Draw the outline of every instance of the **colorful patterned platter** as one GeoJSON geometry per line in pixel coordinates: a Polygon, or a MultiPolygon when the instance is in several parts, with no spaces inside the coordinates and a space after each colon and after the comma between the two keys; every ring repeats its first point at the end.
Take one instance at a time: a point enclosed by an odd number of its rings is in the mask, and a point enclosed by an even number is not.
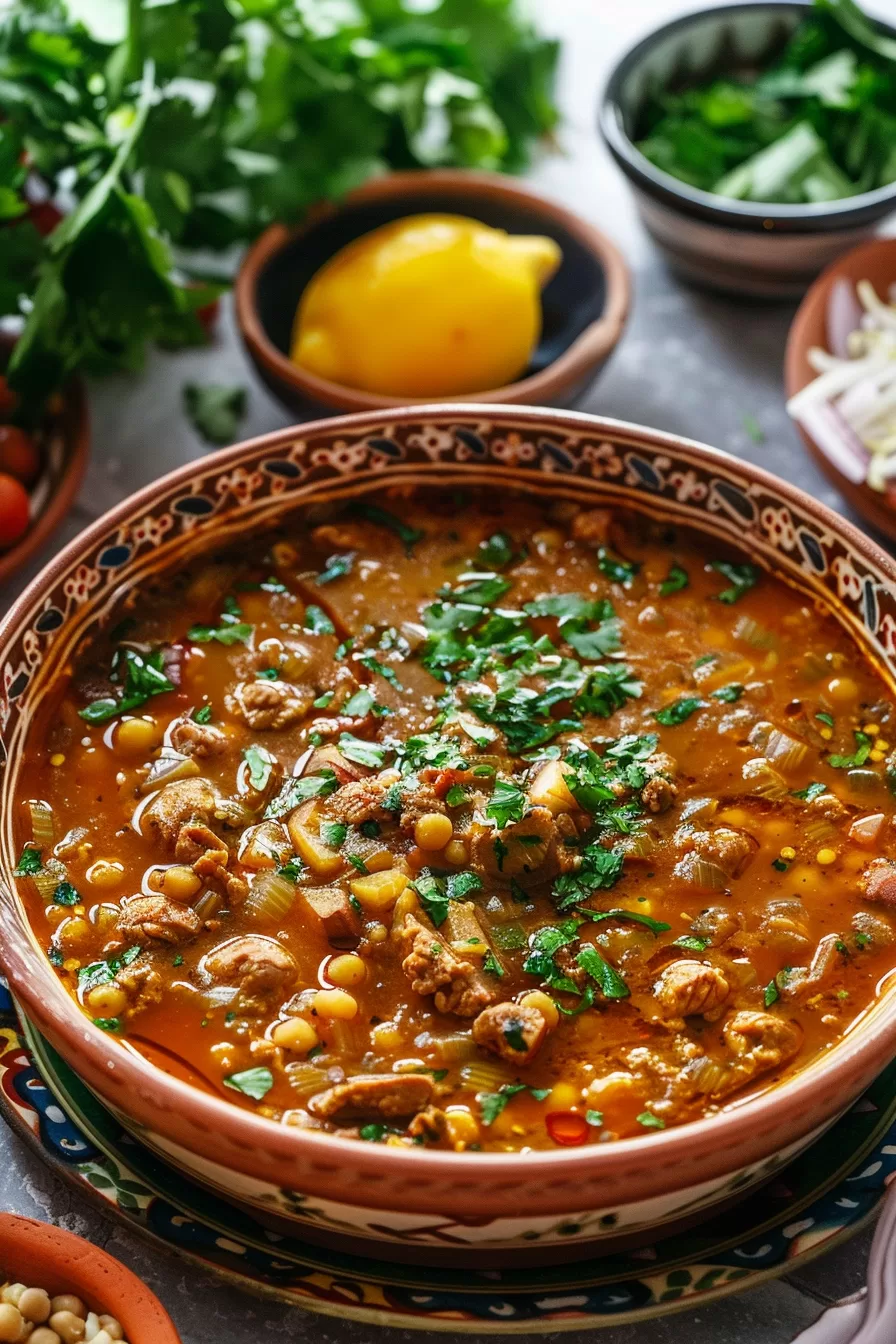
{"type": "Polygon", "coordinates": [[[821,1139],[777,1175],[773,1183],[723,1215],[683,1235],[629,1252],[549,1268],[479,1272],[398,1265],[350,1256],[270,1233],[247,1213],[195,1185],[129,1136],[26,1020],[17,1021],[9,994],[0,986],[0,1108],[10,1125],[59,1175],[128,1226],[239,1286],[321,1313],[383,1325],[478,1334],[515,1334],[537,1329],[541,1333],[630,1323],[668,1314],[790,1272],[853,1234],[875,1213],[896,1167],[896,1065],[892,1065],[821,1139]]]}

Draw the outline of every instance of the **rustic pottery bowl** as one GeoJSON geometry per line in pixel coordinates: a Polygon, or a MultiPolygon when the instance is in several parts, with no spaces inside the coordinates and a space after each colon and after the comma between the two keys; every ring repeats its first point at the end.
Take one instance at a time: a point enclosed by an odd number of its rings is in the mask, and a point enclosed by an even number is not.
{"type": "MultiPolygon", "coordinates": [[[[876,224],[896,208],[896,183],[838,201],[803,205],[738,202],[692,187],[653,165],[635,145],[642,134],[641,117],[648,98],[655,93],[747,67],[763,66],[776,57],[812,5],[801,0],[762,0],[716,6],[673,20],[652,32],[628,51],[615,67],[604,90],[599,115],[600,128],[609,150],[630,182],[642,220],[672,266],[687,278],[705,287],[762,298],[799,297],[824,266],[870,233],[876,224]]],[[[877,19],[878,29],[896,40],[896,30],[877,19]]]]}
{"type": "MultiPolygon", "coordinates": [[[[864,279],[870,281],[878,294],[885,297],[896,280],[896,238],[873,240],[851,251],[827,268],[811,287],[799,308],[790,329],[785,356],[785,384],[788,397],[792,397],[817,376],[808,359],[808,352],[812,347],[831,348],[832,338],[829,328],[833,301],[839,303],[857,302],[854,298],[854,284],[864,279]]],[[[799,424],[799,431],[813,458],[840,492],[867,521],[892,540],[896,540],[896,500],[874,490],[864,483],[864,471],[849,469],[834,458],[799,424]]]]}
{"type": "MultiPolygon", "coordinates": [[[[0,585],[24,567],[44,546],[72,507],[83,478],[87,463],[90,439],[87,403],[83,384],[75,378],[67,387],[54,408],[36,433],[41,451],[42,462],[40,474],[29,490],[31,524],[20,540],[7,550],[0,550],[0,585]]],[[[0,336],[0,369],[5,369],[13,342],[0,336]]]]}
{"type": "Polygon", "coordinates": [[[35,710],[58,682],[85,630],[111,618],[120,594],[208,548],[228,545],[312,502],[351,498],[381,487],[438,482],[449,488],[466,482],[576,501],[623,503],[738,545],[831,608],[886,673],[896,673],[896,562],[840,517],[783,480],[697,443],[621,422],[544,409],[447,404],[349,417],[286,429],[186,465],[119,504],[61,552],[25,592],[0,626],[0,737],[6,760],[0,784],[0,941],[5,972],[28,1017],[126,1127],[167,1161],[229,1198],[249,1204],[261,1217],[299,1225],[301,1235],[384,1257],[484,1262],[581,1258],[612,1238],[647,1238],[717,1207],[769,1177],[848,1106],[896,1053],[896,989],[886,991],[845,1039],[790,1081],[705,1120],[638,1139],[531,1154],[448,1153],[368,1144],[272,1123],[171,1077],[97,1028],[73,1005],[29,927],[10,876],[25,835],[12,801],[35,710]]]}
{"type": "Polygon", "coordinates": [[[72,1293],[78,1296],[93,1310],[114,1316],[122,1325],[129,1344],[180,1344],[180,1337],[163,1306],[137,1276],[109,1254],[70,1232],[35,1220],[0,1212],[0,1278],[44,1288],[52,1295],[72,1293]]]}
{"type": "Polygon", "coordinates": [[[435,170],[396,173],[377,178],[349,194],[340,204],[324,203],[310,213],[303,226],[291,232],[279,224],[268,229],[246,254],[235,288],[236,316],[246,348],[264,382],[287,408],[302,415],[380,409],[408,403],[334,383],[300,368],[288,358],[292,327],[300,296],[313,275],[343,246],[382,224],[421,212],[445,212],[469,216],[510,233],[549,235],[562,247],[562,263],[542,294],[544,332],[527,371],[512,384],[449,400],[559,405],[573,404],[587,389],[621,337],[629,306],[630,286],[627,266],[616,246],[590,223],[505,177],[469,171],[435,170]]]}

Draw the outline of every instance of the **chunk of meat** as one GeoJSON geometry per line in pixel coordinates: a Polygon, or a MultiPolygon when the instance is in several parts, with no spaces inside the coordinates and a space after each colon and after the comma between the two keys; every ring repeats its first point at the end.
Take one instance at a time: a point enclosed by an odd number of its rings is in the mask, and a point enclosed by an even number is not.
{"type": "Polygon", "coordinates": [[[539,1009],[509,1002],[503,1002],[488,1007],[477,1016],[473,1024],[473,1038],[477,1044],[513,1064],[524,1065],[529,1063],[541,1046],[547,1033],[547,1021],[539,1009]]]}
{"type": "Polygon", "coordinates": [[[734,1013],[726,1022],[723,1029],[724,1040],[740,1066],[752,1076],[777,1068],[796,1056],[802,1042],[802,1031],[798,1024],[762,1011],[745,1010],[734,1013]]]}
{"type": "Polygon", "coordinates": [[[478,875],[506,880],[540,870],[556,849],[556,827],[554,818],[547,808],[536,805],[519,821],[508,824],[500,831],[484,826],[474,827],[471,832],[470,866],[478,875]]]}
{"type": "Polygon", "coordinates": [[[283,998],[296,979],[297,965],[291,954],[274,939],[259,935],[242,935],[225,942],[203,958],[202,967],[217,983],[236,986],[239,990],[243,1010],[264,1012],[275,1000],[283,998]]]}
{"type": "Polygon", "coordinates": [[[403,832],[411,833],[416,823],[422,816],[432,813],[447,815],[447,808],[443,799],[432,785],[421,782],[416,789],[411,790],[403,796],[399,825],[403,832]]]}
{"type": "Polygon", "coordinates": [[[198,723],[189,718],[181,718],[173,724],[169,735],[171,746],[183,755],[205,759],[221,754],[226,748],[228,740],[226,734],[213,725],[198,723]]]}
{"type": "Polygon", "coordinates": [[[131,1015],[162,1001],[165,987],[161,975],[146,959],[140,958],[116,973],[115,982],[127,995],[128,1003],[125,1011],[131,1015]]]}
{"type": "Polygon", "coordinates": [[[117,926],[119,936],[129,943],[139,943],[146,939],[156,939],[169,943],[176,944],[194,937],[201,929],[201,920],[194,910],[161,894],[145,896],[135,896],[122,904],[117,926]]]}
{"type": "Polygon", "coordinates": [[[667,753],[659,752],[650,756],[643,765],[647,778],[640,794],[641,803],[648,811],[657,814],[667,811],[678,795],[678,787],[674,780],[677,770],[677,761],[667,753]]]}
{"type": "Polygon", "coordinates": [[[248,884],[244,878],[229,871],[230,853],[223,841],[206,825],[192,823],[181,827],[175,846],[175,856],[179,862],[190,864],[195,874],[208,884],[228,896],[235,905],[241,903],[248,893],[248,884]]]}
{"type": "Polygon", "coordinates": [[[312,707],[315,694],[308,686],[297,686],[285,681],[257,679],[239,683],[234,690],[226,699],[227,708],[232,713],[238,714],[253,731],[279,730],[292,726],[305,718],[312,707]]]}
{"type": "Polygon", "coordinates": [[[814,993],[825,986],[845,963],[847,955],[843,939],[837,934],[832,933],[820,938],[809,966],[793,966],[784,970],[775,980],[781,996],[787,998],[801,998],[810,992],[814,993]]]}
{"type": "Polygon", "coordinates": [[[693,831],[685,839],[687,847],[709,862],[716,864],[729,877],[737,877],[742,874],[757,848],[757,842],[746,834],[731,827],[720,826],[708,831],[693,831]]]}
{"type": "Polygon", "coordinates": [[[607,544],[610,528],[613,521],[613,516],[610,510],[599,508],[583,510],[575,515],[571,522],[570,531],[575,540],[587,543],[607,544]]]}
{"type": "Polygon", "coordinates": [[[312,917],[318,921],[331,943],[357,943],[360,937],[361,923],[359,915],[351,903],[349,896],[341,887],[312,887],[299,889],[300,898],[306,905],[312,917]]]}
{"type": "Polygon", "coordinates": [[[728,981],[720,970],[710,965],[693,960],[684,959],[673,963],[665,968],[654,986],[654,994],[666,1019],[681,1019],[691,1016],[702,1016],[710,1021],[719,1016],[730,991],[728,981]]]}
{"type": "Polygon", "coordinates": [[[759,931],[762,943],[775,949],[790,959],[805,955],[811,945],[810,920],[806,908],[798,898],[792,897],[769,902],[760,922],[759,931]]]}
{"type": "Polygon", "coordinates": [[[708,939],[711,946],[720,947],[741,930],[743,921],[738,912],[721,906],[710,906],[700,912],[692,923],[691,930],[699,937],[708,939]]]}
{"type": "Polygon", "coordinates": [[[160,841],[163,846],[169,849],[174,849],[182,827],[187,823],[208,823],[214,814],[217,803],[217,795],[210,781],[201,777],[197,777],[178,781],[165,785],[143,810],[140,819],[140,825],[145,834],[160,841]]]}
{"type": "Polygon", "coordinates": [[[438,932],[425,927],[412,915],[408,915],[401,936],[408,950],[402,964],[403,971],[411,981],[413,990],[422,995],[433,995],[436,1008],[442,1013],[453,1013],[462,1017],[472,1017],[493,1002],[494,996],[480,973],[473,964],[455,954],[438,932]]]}
{"type": "Polygon", "coordinates": [[[890,859],[880,857],[873,860],[862,873],[859,884],[863,895],[867,901],[889,907],[896,907],[896,862],[890,859]]]}
{"type": "Polygon", "coordinates": [[[326,814],[334,820],[351,825],[357,825],[370,820],[385,822],[392,819],[392,814],[382,806],[382,801],[391,785],[377,776],[344,784],[326,800],[326,814]]]}
{"type": "Polygon", "coordinates": [[[429,1104],[425,1109],[419,1112],[408,1125],[408,1132],[413,1137],[431,1138],[438,1140],[445,1136],[447,1129],[447,1117],[444,1110],[429,1104]]]}
{"type": "Polygon", "coordinates": [[[424,1074],[373,1074],[352,1078],[313,1096],[308,1103],[308,1109],[315,1115],[324,1119],[355,1120],[389,1120],[412,1115],[423,1110],[429,1103],[434,1086],[432,1078],[424,1074]]]}
{"type": "Polygon", "coordinates": [[[877,915],[864,911],[859,911],[852,917],[852,928],[857,937],[854,941],[859,948],[863,948],[875,945],[879,948],[891,945],[896,937],[893,928],[887,920],[877,915]]]}

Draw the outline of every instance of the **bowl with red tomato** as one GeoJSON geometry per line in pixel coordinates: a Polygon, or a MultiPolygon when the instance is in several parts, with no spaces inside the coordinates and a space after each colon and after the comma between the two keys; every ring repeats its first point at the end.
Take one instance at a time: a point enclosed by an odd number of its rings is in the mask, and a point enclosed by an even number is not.
{"type": "MultiPolygon", "coordinates": [[[[73,504],[85,470],[89,447],[89,424],[84,388],[76,379],[51,401],[38,421],[23,416],[17,397],[0,371],[0,583],[5,582],[45,545],[73,504]]],[[[6,366],[13,343],[0,344],[0,370],[6,366]]]]}

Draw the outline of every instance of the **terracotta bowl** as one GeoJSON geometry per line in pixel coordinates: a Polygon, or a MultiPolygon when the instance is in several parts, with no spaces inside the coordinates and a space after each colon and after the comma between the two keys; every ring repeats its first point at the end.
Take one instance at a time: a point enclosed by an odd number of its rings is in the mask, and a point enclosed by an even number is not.
{"type": "Polygon", "coordinates": [[[616,246],[591,224],[506,177],[469,171],[435,170],[396,173],[373,180],[350,194],[338,205],[325,203],[311,212],[303,226],[291,232],[281,224],[269,228],[247,253],[235,286],[236,317],[247,349],[262,379],[287,408],[302,415],[389,408],[406,402],[333,383],[297,367],[289,358],[291,332],[299,298],[312,276],[344,245],[385,223],[420,212],[448,212],[472,217],[512,233],[542,233],[555,239],[563,251],[562,264],[543,292],[543,335],[526,372],[512,384],[449,400],[560,405],[572,405],[586,390],[620,339],[629,308],[630,284],[627,266],[616,246]]]}
{"type": "Polygon", "coordinates": [[[603,1238],[647,1237],[685,1217],[693,1219],[766,1179],[844,1110],[896,1053],[896,990],[888,990],[840,1043],[785,1084],[708,1119],[639,1139],[532,1154],[451,1153],[368,1144],[275,1124],[176,1080],[100,1031],[72,1003],[28,925],[10,878],[25,833],[12,801],[35,710],[65,674],[68,658],[88,628],[109,619],[122,592],[206,549],[229,545],[311,503],[424,482],[524,490],[543,497],[626,504],[738,545],[831,608],[888,674],[896,674],[896,561],[837,515],[786,482],[705,446],[636,425],[535,408],[446,405],[348,417],[279,431],[184,466],[123,502],[80,535],[35,580],[0,625],[0,740],[7,756],[0,785],[0,941],[5,972],[30,1019],[127,1128],[167,1160],[228,1198],[250,1203],[260,1216],[297,1224],[303,1237],[332,1240],[381,1257],[521,1261],[527,1251],[542,1261],[588,1255],[603,1238]]]}
{"type": "Polygon", "coordinates": [[[52,1295],[72,1292],[99,1314],[108,1313],[120,1321],[130,1344],[180,1344],[180,1337],[163,1306],[137,1276],[110,1255],[74,1234],[33,1219],[2,1213],[0,1217],[0,1277],[45,1289],[52,1295]]]}
{"type": "MultiPolygon", "coordinates": [[[[814,346],[831,349],[829,326],[832,296],[836,291],[847,302],[857,280],[868,279],[880,296],[886,296],[890,286],[896,282],[896,238],[874,240],[849,252],[826,269],[809,290],[798,310],[790,329],[785,356],[785,383],[788,397],[793,396],[817,376],[808,359],[808,351],[814,346]]],[[[798,425],[799,431],[812,456],[827,476],[855,509],[881,532],[896,541],[896,504],[887,497],[848,475],[842,469],[802,426],[798,425]]]]}
{"type": "MultiPolygon", "coordinates": [[[[42,455],[42,467],[38,479],[29,489],[31,522],[28,530],[14,546],[0,552],[0,585],[24,567],[45,545],[72,507],[86,470],[90,441],[89,418],[84,385],[76,378],[68,385],[56,408],[37,432],[42,455]]],[[[5,369],[12,346],[10,339],[0,337],[0,369],[5,369]]]]}
{"type": "MultiPolygon", "coordinates": [[[[599,118],[602,137],[631,185],[642,220],[672,266],[690,280],[702,286],[766,299],[799,297],[822,268],[873,230],[896,206],[896,183],[838,201],[800,205],[735,201],[693,187],[658,168],[635,145],[644,134],[641,121],[646,98],[660,90],[701,81],[744,67],[764,66],[776,57],[813,5],[802,0],[753,0],[701,9],[659,27],[625,53],[612,72],[602,97],[599,118]]],[[[879,31],[896,40],[896,29],[876,19],[879,31]]]]}

